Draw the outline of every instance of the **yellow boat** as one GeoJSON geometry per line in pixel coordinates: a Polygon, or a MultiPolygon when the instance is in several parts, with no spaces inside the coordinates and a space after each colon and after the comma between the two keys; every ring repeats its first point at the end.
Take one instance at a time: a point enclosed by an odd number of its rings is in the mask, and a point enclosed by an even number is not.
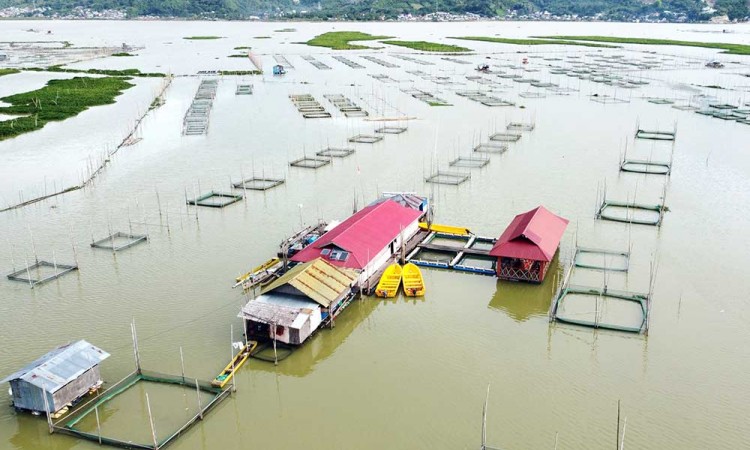
{"type": "Polygon", "coordinates": [[[464,227],[451,226],[447,225],[433,224],[428,224],[425,222],[421,222],[419,225],[420,229],[428,231],[464,236],[473,234],[468,228],[464,227]]]}
{"type": "Polygon", "coordinates": [[[406,296],[413,297],[423,296],[425,293],[425,289],[424,282],[421,271],[418,266],[412,263],[407,263],[403,268],[403,276],[402,274],[404,292],[406,296]]]}
{"type": "Polygon", "coordinates": [[[246,287],[251,287],[260,282],[262,282],[266,275],[269,275],[274,266],[280,263],[280,258],[273,258],[254,268],[250,271],[240,276],[235,279],[236,283],[234,287],[244,284],[249,285],[246,287]]]}
{"type": "Polygon", "coordinates": [[[219,375],[217,375],[211,383],[214,387],[222,388],[229,382],[236,372],[247,360],[258,345],[257,341],[248,341],[234,357],[219,375]]]}
{"type": "Polygon", "coordinates": [[[402,268],[398,263],[394,263],[386,268],[376,288],[375,294],[379,297],[388,298],[395,297],[398,292],[402,276],[402,268]]]}

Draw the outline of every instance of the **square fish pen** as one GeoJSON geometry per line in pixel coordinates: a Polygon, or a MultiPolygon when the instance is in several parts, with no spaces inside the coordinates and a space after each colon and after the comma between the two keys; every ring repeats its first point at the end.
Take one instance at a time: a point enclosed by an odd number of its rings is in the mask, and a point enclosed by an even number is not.
{"type": "Polygon", "coordinates": [[[481,143],[474,147],[473,151],[478,153],[499,154],[506,152],[509,148],[507,144],[496,142],[491,141],[486,143],[481,143]]]}
{"type": "Polygon", "coordinates": [[[516,142],[521,139],[522,135],[513,133],[495,133],[488,138],[492,141],[503,142],[516,142]]]}
{"type": "Polygon", "coordinates": [[[231,394],[231,389],[224,390],[212,386],[210,382],[188,379],[183,376],[167,375],[139,369],[113,385],[90,400],[82,404],[57,422],[51,425],[51,431],[68,435],[103,445],[128,449],[140,449],[157,450],[170,444],[185,433],[195,424],[200,421],[220,402],[231,394]],[[165,388],[172,386],[184,390],[183,398],[190,393],[196,394],[196,412],[187,414],[187,420],[160,438],[156,431],[163,431],[161,426],[157,428],[151,411],[153,405],[146,392],[146,399],[138,404],[144,405],[148,415],[147,430],[142,434],[149,436],[139,443],[132,438],[121,438],[102,434],[102,422],[99,417],[106,411],[107,421],[111,420],[114,414],[122,408],[112,406],[120,395],[127,394],[133,395],[131,388],[145,386],[145,384],[157,385],[165,388]]]}
{"type": "Polygon", "coordinates": [[[674,141],[676,137],[676,131],[668,131],[650,130],[646,130],[638,128],[636,132],[635,137],[639,139],[659,140],[670,141],[674,141]]]}
{"type": "Polygon", "coordinates": [[[245,189],[261,191],[265,191],[281,185],[286,181],[284,179],[256,177],[252,177],[244,180],[240,182],[232,184],[235,189],[245,189]]]}
{"type": "Polygon", "coordinates": [[[356,151],[351,148],[337,148],[329,147],[317,152],[315,155],[328,158],[336,157],[337,158],[343,158],[352,155],[356,151]]]}
{"type": "Polygon", "coordinates": [[[368,135],[364,135],[360,134],[352,137],[348,139],[349,142],[360,143],[373,144],[382,140],[383,140],[383,136],[368,135]]]}
{"type": "Polygon", "coordinates": [[[450,185],[459,185],[469,180],[471,174],[465,173],[442,171],[438,170],[438,171],[425,178],[425,181],[429,183],[441,184],[450,185]]]}
{"type": "Polygon", "coordinates": [[[630,103],[629,100],[611,96],[607,95],[597,95],[595,94],[590,97],[591,101],[604,104],[617,104],[630,103]]]}
{"type": "Polygon", "coordinates": [[[386,134],[399,134],[403,133],[407,131],[407,127],[385,126],[383,126],[375,130],[375,133],[386,134]]]}
{"type": "Polygon", "coordinates": [[[324,111],[320,111],[316,112],[303,112],[302,116],[306,119],[332,118],[331,117],[333,116],[329,113],[324,111]]]}
{"type": "Polygon", "coordinates": [[[535,123],[515,122],[511,122],[507,124],[506,129],[508,131],[525,131],[529,132],[535,129],[535,123]]]}
{"type": "Polygon", "coordinates": [[[577,247],[575,253],[573,260],[574,267],[586,269],[622,272],[627,272],[629,269],[630,252],[624,252],[590,248],[577,247]]]}
{"type": "Polygon", "coordinates": [[[462,156],[459,157],[448,163],[452,167],[469,168],[481,168],[489,164],[490,158],[462,156]]]}
{"type": "Polygon", "coordinates": [[[312,169],[317,169],[331,163],[330,159],[304,157],[293,161],[288,164],[293,167],[312,169]]]}
{"type": "Polygon", "coordinates": [[[560,293],[556,296],[550,309],[550,321],[601,329],[634,333],[648,333],[651,298],[651,294],[644,294],[595,288],[575,287],[568,287],[562,289],[560,293]],[[615,321],[601,320],[604,314],[610,313],[609,309],[616,309],[618,306],[621,311],[616,312],[627,313],[635,317],[630,321],[615,321]],[[567,303],[589,301],[593,300],[593,311],[566,311],[567,303]]]}
{"type": "Polygon", "coordinates": [[[597,220],[598,219],[627,223],[656,226],[660,226],[663,220],[663,216],[666,209],[664,204],[654,205],[615,201],[605,199],[602,203],[596,215],[597,220]]]}
{"type": "Polygon", "coordinates": [[[91,243],[90,246],[94,248],[109,250],[114,252],[127,249],[141,243],[147,242],[149,236],[122,232],[115,232],[109,236],[91,243]]]}
{"type": "Polygon", "coordinates": [[[32,289],[36,286],[59,278],[78,269],[78,265],[64,264],[59,264],[55,261],[51,262],[42,260],[38,260],[34,264],[13,272],[7,275],[8,280],[27,283],[32,289]]]}
{"type": "Polygon", "coordinates": [[[658,162],[646,160],[630,159],[625,159],[621,162],[620,169],[621,171],[626,172],[647,174],[666,175],[671,175],[671,162],[658,162]]]}
{"type": "Polygon", "coordinates": [[[193,199],[186,200],[188,205],[200,206],[218,208],[222,208],[240,201],[243,199],[242,195],[211,191],[193,199]]]}

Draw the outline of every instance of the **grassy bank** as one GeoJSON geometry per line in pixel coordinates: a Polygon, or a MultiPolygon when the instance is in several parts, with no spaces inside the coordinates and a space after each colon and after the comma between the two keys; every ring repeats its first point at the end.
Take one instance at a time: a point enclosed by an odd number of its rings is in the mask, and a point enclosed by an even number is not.
{"type": "Polygon", "coordinates": [[[336,50],[345,50],[370,49],[371,47],[353,44],[349,42],[362,41],[368,41],[384,39],[389,39],[391,36],[376,36],[360,32],[340,31],[338,32],[329,32],[319,35],[305,43],[306,45],[330,48],[336,50]]]}
{"type": "Polygon", "coordinates": [[[0,122],[0,141],[43,128],[49,121],[61,121],[77,115],[89,108],[95,106],[114,103],[117,96],[133,85],[124,78],[114,77],[97,78],[83,77],[77,77],[66,80],[51,80],[41,89],[0,98],[1,101],[11,105],[6,107],[0,107],[0,114],[14,115],[19,117],[0,122]]]}
{"type": "Polygon", "coordinates": [[[468,36],[462,37],[450,37],[450,39],[454,39],[474,41],[489,42],[516,45],[567,45],[606,48],[616,48],[616,46],[585,42],[577,42],[572,40],[556,39],[537,39],[539,38],[529,39],[499,38],[495,37],[468,36]]]}
{"type": "Polygon", "coordinates": [[[21,71],[17,69],[7,68],[0,68],[0,76],[15,74],[20,72],[21,71]]]}
{"type": "Polygon", "coordinates": [[[385,44],[404,47],[420,51],[435,52],[460,53],[461,52],[469,52],[472,50],[464,47],[423,41],[409,41],[389,40],[379,41],[385,44]]]}
{"type": "Polygon", "coordinates": [[[750,55],[750,45],[723,43],[671,40],[661,39],[632,38],[601,36],[542,36],[541,38],[556,40],[564,40],[611,43],[648,45],[663,45],[693,47],[716,49],[725,50],[721,53],[740,55],[750,55]]]}
{"type": "Polygon", "coordinates": [[[259,70],[220,70],[219,73],[220,75],[225,76],[223,75],[230,76],[234,76],[257,75],[261,75],[263,72],[259,70]]]}
{"type": "Polygon", "coordinates": [[[183,37],[183,39],[188,40],[212,40],[221,39],[224,37],[218,36],[191,36],[187,37],[183,37]]]}
{"type": "Polygon", "coordinates": [[[127,57],[136,56],[132,54],[127,52],[117,52],[119,53],[114,53],[110,56],[117,57],[127,57]]]}
{"type": "Polygon", "coordinates": [[[96,75],[102,75],[118,77],[166,77],[165,73],[144,73],[137,69],[110,70],[108,69],[78,69],[64,68],[60,66],[52,66],[45,68],[23,68],[24,71],[52,72],[67,73],[89,74],[96,75]]]}

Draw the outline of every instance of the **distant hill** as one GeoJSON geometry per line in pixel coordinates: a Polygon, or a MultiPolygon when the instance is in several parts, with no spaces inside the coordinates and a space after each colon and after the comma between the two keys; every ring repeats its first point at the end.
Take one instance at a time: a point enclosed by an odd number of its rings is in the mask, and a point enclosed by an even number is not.
{"type": "Polygon", "coordinates": [[[574,16],[607,20],[637,20],[645,18],[652,20],[687,21],[706,20],[712,16],[727,14],[730,19],[741,19],[750,15],[750,0],[0,0],[0,9],[11,7],[25,8],[27,15],[62,16],[74,13],[82,9],[91,11],[114,10],[123,11],[131,18],[142,16],[177,17],[192,17],[240,19],[252,16],[290,18],[367,20],[391,19],[406,15],[422,16],[439,11],[452,14],[475,14],[486,17],[502,17],[540,19],[565,18],[569,20],[574,16]]]}

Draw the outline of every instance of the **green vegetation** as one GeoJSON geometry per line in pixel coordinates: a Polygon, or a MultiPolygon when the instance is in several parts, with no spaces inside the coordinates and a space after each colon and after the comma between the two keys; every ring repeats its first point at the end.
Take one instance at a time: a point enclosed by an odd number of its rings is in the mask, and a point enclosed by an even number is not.
{"type": "Polygon", "coordinates": [[[428,102],[427,102],[429,106],[433,107],[444,106],[454,106],[451,104],[443,102],[430,101],[428,102]]]}
{"type": "Polygon", "coordinates": [[[121,77],[166,77],[165,73],[143,73],[136,69],[111,70],[109,69],[78,69],[64,68],[60,66],[51,66],[46,68],[23,68],[24,71],[50,72],[67,73],[75,73],[112,76],[121,77]]]}
{"type": "Polygon", "coordinates": [[[319,35],[305,43],[310,46],[326,47],[337,50],[371,49],[371,47],[353,44],[349,43],[353,41],[368,41],[384,39],[389,39],[391,36],[376,36],[361,32],[345,31],[338,31],[336,32],[329,32],[319,35]]]}
{"type": "Polygon", "coordinates": [[[117,52],[119,53],[114,53],[110,56],[117,57],[127,57],[136,56],[127,52],[117,52]]]}
{"type": "Polygon", "coordinates": [[[750,45],[723,43],[702,42],[659,39],[635,38],[600,36],[544,36],[545,39],[558,40],[572,40],[577,41],[600,42],[649,45],[666,45],[708,48],[725,50],[721,53],[740,55],[750,55],[750,45]]]}
{"type": "Polygon", "coordinates": [[[263,71],[257,70],[222,70],[218,73],[223,76],[225,75],[227,76],[234,75],[242,76],[249,75],[261,75],[263,71]]]}
{"type": "Polygon", "coordinates": [[[224,37],[218,36],[192,36],[188,37],[183,37],[183,39],[188,40],[212,40],[221,39],[224,37]]]}
{"type": "Polygon", "coordinates": [[[255,36],[254,39],[271,39],[271,37],[269,36],[255,36]]]}
{"type": "Polygon", "coordinates": [[[90,107],[114,103],[117,96],[133,85],[124,78],[114,77],[95,78],[85,77],[77,77],[67,80],[50,80],[45,87],[34,91],[12,95],[0,100],[11,105],[6,107],[0,107],[0,114],[22,116],[0,122],[0,141],[43,128],[49,121],[61,121],[79,114],[90,107]]]}
{"type": "Polygon", "coordinates": [[[489,37],[467,36],[465,37],[452,37],[449,39],[454,39],[489,42],[518,45],[569,45],[593,47],[615,48],[617,46],[584,42],[576,42],[571,40],[555,39],[523,39],[503,38],[489,37]]]}
{"type": "Polygon", "coordinates": [[[416,50],[432,52],[449,52],[454,53],[465,52],[469,52],[472,50],[464,47],[421,41],[409,41],[389,40],[379,41],[385,44],[406,47],[416,50]]]}
{"type": "Polygon", "coordinates": [[[247,46],[237,46],[239,47],[234,47],[234,50],[249,50],[253,47],[247,46]]]}
{"type": "Polygon", "coordinates": [[[294,28],[284,28],[282,29],[274,30],[274,32],[294,32],[298,31],[294,28]]]}
{"type": "Polygon", "coordinates": [[[234,54],[227,56],[230,58],[245,58],[249,56],[246,54],[234,54]]]}
{"type": "Polygon", "coordinates": [[[20,70],[11,68],[0,68],[0,76],[15,74],[20,72],[20,70]]]}

